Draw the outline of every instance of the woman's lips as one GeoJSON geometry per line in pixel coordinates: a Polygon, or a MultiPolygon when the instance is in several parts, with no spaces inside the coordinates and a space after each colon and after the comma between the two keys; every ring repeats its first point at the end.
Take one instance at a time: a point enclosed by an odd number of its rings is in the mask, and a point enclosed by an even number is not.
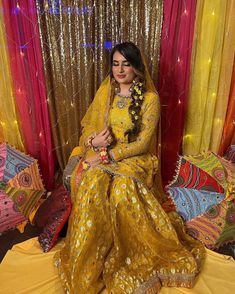
{"type": "Polygon", "coordinates": [[[117,75],[118,78],[121,79],[125,78],[127,76],[125,75],[117,75]]]}

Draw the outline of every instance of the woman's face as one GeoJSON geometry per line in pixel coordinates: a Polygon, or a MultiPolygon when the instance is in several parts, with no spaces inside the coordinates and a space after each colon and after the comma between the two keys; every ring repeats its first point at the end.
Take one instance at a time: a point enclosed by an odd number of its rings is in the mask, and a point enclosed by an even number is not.
{"type": "Polygon", "coordinates": [[[131,84],[134,79],[136,75],[133,67],[125,58],[120,52],[116,51],[113,56],[112,67],[112,72],[115,79],[119,84],[131,84]]]}

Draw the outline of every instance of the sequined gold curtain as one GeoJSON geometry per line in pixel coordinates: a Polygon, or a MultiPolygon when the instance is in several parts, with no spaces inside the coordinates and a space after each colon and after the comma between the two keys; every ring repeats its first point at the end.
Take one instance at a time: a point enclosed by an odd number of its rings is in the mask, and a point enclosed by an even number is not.
{"type": "Polygon", "coordinates": [[[48,94],[48,100],[55,146],[60,167],[63,168],[73,147],[77,145],[80,134],[80,122],[101,82],[109,72],[109,52],[112,46],[121,41],[132,41],[138,45],[146,55],[148,66],[154,80],[157,82],[160,38],[163,10],[163,0],[133,0],[129,1],[109,0],[92,1],[58,0],[49,0],[43,1],[37,0],[37,11],[45,70],[48,94]]]}

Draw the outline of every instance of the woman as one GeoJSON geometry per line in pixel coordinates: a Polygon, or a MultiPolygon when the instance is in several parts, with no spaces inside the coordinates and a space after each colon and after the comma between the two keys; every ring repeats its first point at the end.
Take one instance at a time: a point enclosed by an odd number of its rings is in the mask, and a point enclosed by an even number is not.
{"type": "Polygon", "coordinates": [[[115,46],[111,53],[111,74],[101,85],[91,105],[82,121],[83,130],[78,147],[73,151],[72,156],[78,156],[82,159],[75,169],[71,180],[73,206],[73,210],[70,218],[65,247],[56,258],[56,263],[59,269],[61,279],[66,290],[70,293],[89,294],[100,293],[105,287],[109,293],[157,293],[162,286],[192,287],[195,276],[198,272],[200,263],[204,253],[203,246],[185,234],[180,219],[173,214],[168,216],[161,207],[153,191],[155,175],[158,167],[158,160],[155,155],[156,143],[156,128],[159,117],[159,99],[143,62],[140,51],[133,43],[125,42],[115,46]],[[83,170],[81,174],[81,165],[83,170]]]}

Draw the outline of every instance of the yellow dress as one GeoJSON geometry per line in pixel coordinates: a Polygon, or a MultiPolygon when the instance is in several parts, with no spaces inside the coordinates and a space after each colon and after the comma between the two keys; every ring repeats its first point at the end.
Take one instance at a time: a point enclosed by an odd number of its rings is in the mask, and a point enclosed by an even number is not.
{"type": "Polygon", "coordinates": [[[117,143],[112,147],[112,153],[116,163],[104,164],[83,172],[81,182],[77,186],[74,179],[72,183],[72,195],[73,207],[69,222],[68,231],[64,248],[55,256],[55,263],[59,270],[60,278],[67,293],[75,294],[92,294],[101,293],[105,286],[109,293],[117,294],[126,293],[157,293],[162,286],[192,287],[195,277],[199,271],[201,261],[204,254],[204,246],[184,233],[181,219],[174,212],[169,215],[165,213],[151,189],[154,176],[158,166],[158,158],[150,153],[149,147],[156,131],[156,127],[159,114],[159,105],[158,96],[151,91],[144,94],[144,101],[141,108],[141,130],[134,142],[128,143],[125,131],[133,126],[128,111],[131,99],[126,98],[124,107],[120,108],[118,102],[121,98],[116,95],[110,108],[108,122],[117,143]]]}

